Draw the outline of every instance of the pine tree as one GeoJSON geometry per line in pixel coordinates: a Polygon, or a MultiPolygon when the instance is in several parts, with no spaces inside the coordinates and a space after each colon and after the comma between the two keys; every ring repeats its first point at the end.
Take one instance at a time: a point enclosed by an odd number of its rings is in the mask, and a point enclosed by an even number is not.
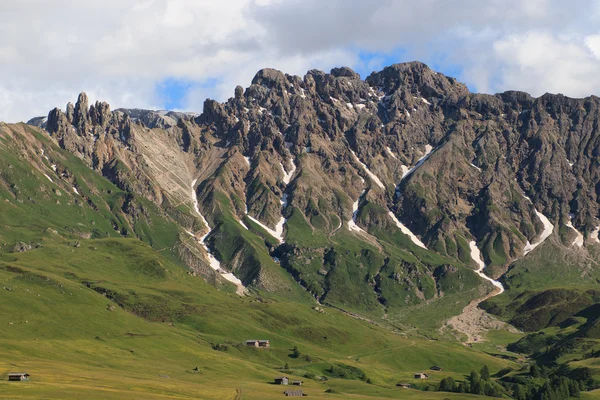
{"type": "Polygon", "coordinates": [[[484,389],[482,383],[483,382],[479,379],[471,383],[471,393],[474,394],[480,394],[480,395],[484,394],[484,389]]]}
{"type": "Polygon", "coordinates": [[[532,378],[536,378],[540,377],[540,370],[538,366],[534,364],[535,365],[531,365],[530,370],[530,376],[534,377],[532,378]]]}
{"type": "Polygon", "coordinates": [[[490,377],[490,373],[489,369],[487,365],[484,365],[481,369],[480,371],[481,379],[485,381],[489,381],[491,376],[490,377]]]}
{"type": "Polygon", "coordinates": [[[448,388],[448,383],[447,379],[449,378],[443,378],[440,382],[439,386],[438,391],[449,391],[448,388]]]}
{"type": "Polygon", "coordinates": [[[483,388],[481,384],[481,380],[479,374],[475,371],[471,371],[469,379],[470,385],[470,393],[475,394],[483,394],[483,388]]]}
{"type": "Polygon", "coordinates": [[[580,390],[579,383],[576,381],[570,380],[569,383],[569,392],[572,397],[579,397],[580,395],[580,390]]]}
{"type": "Polygon", "coordinates": [[[516,400],[526,400],[526,395],[524,392],[524,391],[521,386],[521,385],[516,384],[514,388],[513,396],[515,399],[516,400]]]}
{"type": "Polygon", "coordinates": [[[454,392],[456,389],[456,385],[455,380],[451,377],[446,377],[448,378],[443,378],[440,382],[439,388],[438,391],[450,392],[454,392]]]}
{"type": "Polygon", "coordinates": [[[297,346],[294,346],[292,354],[293,359],[294,358],[299,358],[301,354],[297,346]]]}
{"type": "Polygon", "coordinates": [[[480,380],[480,376],[479,375],[477,372],[473,370],[470,374],[469,380],[471,383],[471,385],[474,381],[478,381],[480,380]]]}
{"type": "Polygon", "coordinates": [[[569,387],[567,378],[561,377],[557,390],[557,395],[561,398],[567,399],[570,395],[569,387]]]}
{"type": "Polygon", "coordinates": [[[470,385],[469,381],[465,381],[467,382],[464,382],[464,393],[471,393],[471,383],[470,385]]]}

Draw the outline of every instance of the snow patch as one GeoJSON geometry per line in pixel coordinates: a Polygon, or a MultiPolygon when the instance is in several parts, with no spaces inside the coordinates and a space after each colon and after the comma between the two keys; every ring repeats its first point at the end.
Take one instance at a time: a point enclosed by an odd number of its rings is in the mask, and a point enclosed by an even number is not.
{"type": "Polygon", "coordinates": [[[247,214],[248,218],[261,227],[276,239],[277,239],[279,243],[283,243],[283,238],[281,234],[274,230],[268,227],[255,218],[247,214]]]}
{"type": "Polygon", "coordinates": [[[295,164],[292,161],[292,169],[288,172],[287,173],[282,163],[280,163],[281,168],[283,173],[283,182],[287,185],[290,183],[293,176],[295,172],[296,168],[295,164]]]}
{"type": "Polygon", "coordinates": [[[397,157],[392,151],[390,148],[391,147],[386,147],[386,150],[389,155],[395,159],[397,159],[397,157]]]}
{"type": "Polygon", "coordinates": [[[293,143],[291,142],[284,142],[286,150],[287,149],[291,149],[289,148],[293,147],[293,143]]]}
{"type": "MultiPolygon", "coordinates": [[[[553,232],[554,226],[546,216],[539,212],[534,208],[536,214],[543,224],[544,228],[537,242],[532,244],[528,242],[524,248],[524,255],[529,253],[545,241],[553,232]]],[[[530,198],[524,195],[524,198],[531,202],[530,198]]]]}
{"type": "Polygon", "coordinates": [[[365,108],[366,107],[365,104],[358,104],[354,106],[356,107],[355,108],[359,110],[361,110],[365,108]]]}
{"type": "Polygon", "coordinates": [[[385,190],[385,187],[379,178],[370,171],[367,166],[363,163],[362,163],[353,150],[350,150],[352,154],[358,163],[362,166],[365,171],[374,182],[381,188],[385,190]]]}
{"type": "Polygon", "coordinates": [[[426,98],[421,97],[421,101],[426,104],[429,105],[431,105],[431,103],[425,99],[426,98]]]}
{"type": "Polygon", "coordinates": [[[53,170],[54,171],[56,172],[57,171],[57,167],[56,164],[52,164],[51,167],[53,170]]]}
{"type": "MultiPolygon", "coordinates": [[[[282,216],[278,223],[276,224],[275,229],[276,236],[275,237],[279,239],[282,244],[285,241],[284,236],[284,226],[287,222],[287,218],[282,215],[282,216]]],[[[284,176],[283,180],[286,185],[286,190],[295,172],[296,167],[293,159],[292,161],[292,169],[287,173],[284,168],[282,164],[280,163],[284,176]]],[[[280,200],[282,213],[287,208],[288,204],[288,196],[285,192],[280,200]]]]}
{"type": "Polygon", "coordinates": [[[248,166],[251,167],[251,161],[249,157],[244,156],[244,158],[248,166]]]}
{"type": "Polygon", "coordinates": [[[359,197],[353,204],[353,211],[352,218],[348,223],[348,227],[350,231],[360,232],[364,232],[364,230],[355,223],[356,219],[359,208],[359,204],[360,200],[364,195],[366,192],[366,190],[364,190],[359,197]]]}
{"type": "Polygon", "coordinates": [[[80,194],[78,190],[75,186],[72,186],[72,188],[73,192],[77,194],[77,195],[81,195],[80,194]]]}
{"type": "Polygon", "coordinates": [[[493,279],[484,274],[483,271],[486,267],[481,255],[481,253],[475,241],[471,241],[469,244],[471,253],[471,258],[475,261],[479,268],[475,272],[481,277],[486,280],[490,282],[496,287],[501,290],[496,294],[500,294],[504,292],[504,287],[500,282],[493,279]]]}
{"type": "Polygon", "coordinates": [[[474,164],[472,162],[469,164],[480,172],[482,172],[482,169],[478,167],[474,164]]]}
{"type": "Polygon", "coordinates": [[[415,165],[415,166],[409,169],[403,174],[402,179],[403,180],[411,174],[425,162],[430,156],[432,154],[433,148],[431,145],[427,144],[425,147],[425,153],[418,161],[415,165]]]}
{"type": "Polygon", "coordinates": [[[569,221],[565,225],[575,231],[577,235],[575,239],[571,244],[571,246],[576,245],[579,247],[583,247],[584,241],[584,239],[583,234],[578,231],[572,224],[573,215],[571,213],[569,216],[569,221]]]}
{"type": "Polygon", "coordinates": [[[389,215],[392,219],[396,225],[401,231],[403,233],[408,236],[409,236],[413,243],[425,249],[427,249],[427,247],[421,242],[419,238],[410,231],[405,225],[400,222],[393,212],[389,211],[389,215]]]}
{"type": "Polygon", "coordinates": [[[573,167],[574,163],[573,163],[567,159],[567,163],[568,163],[570,167],[573,167]]]}
{"type": "Polygon", "coordinates": [[[49,175],[48,177],[48,175],[44,173],[44,175],[49,181],[53,183],[52,177],[51,179],[49,175]]]}
{"type": "Polygon", "coordinates": [[[354,107],[352,103],[346,103],[346,106],[351,109],[355,108],[354,107]]]}
{"type": "Polygon", "coordinates": [[[600,226],[598,226],[592,231],[590,235],[591,239],[597,242],[598,243],[600,243],[599,232],[600,234],[600,226]]]}
{"type": "Polygon", "coordinates": [[[411,115],[409,111],[405,109],[405,115],[406,115],[408,119],[409,117],[410,119],[411,115]]]}
{"type": "MultiPolygon", "coordinates": [[[[221,264],[211,252],[205,242],[206,239],[212,230],[207,221],[200,211],[195,186],[197,179],[192,182],[192,198],[194,206],[194,209],[202,222],[207,228],[207,232],[203,236],[198,239],[198,243],[200,243],[207,252],[210,267],[221,275],[225,279],[231,282],[237,286],[237,292],[240,296],[244,293],[245,289],[241,281],[231,273],[225,271],[221,268],[221,264]]],[[[187,233],[194,237],[196,236],[191,232],[187,231],[187,233]]]]}
{"type": "Polygon", "coordinates": [[[242,222],[244,221],[238,220],[239,224],[244,228],[247,230],[249,230],[247,226],[242,222]]]}

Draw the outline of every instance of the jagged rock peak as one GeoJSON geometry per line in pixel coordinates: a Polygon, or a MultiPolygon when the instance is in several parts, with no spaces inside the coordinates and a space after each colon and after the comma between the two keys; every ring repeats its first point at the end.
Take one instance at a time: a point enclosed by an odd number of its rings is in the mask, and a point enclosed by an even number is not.
{"type": "Polygon", "coordinates": [[[335,77],[348,77],[352,79],[356,79],[360,80],[360,75],[354,71],[350,68],[346,67],[341,67],[337,68],[333,68],[330,73],[335,77]]]}
{"type": "Polygon", "coordinates": [[[370,86],[380,87],[387,93],[403,88],[410,91],[415,95],[420,95],[426,98],[436,98],[449,97],[453,95],[459,97],[470,93],[465,84],[460,83],[455,79],[433,71],[423,62],[412,62],[394,64],[385,68],[379,72],[373,72],[366,80],[370,86]]]}
{"type": "Polygon", "coordinates": [[[85,92],[80,93],[74,109],[73,124],[75,126],[80,130],[84,130],[85,126],[89,123],[88,110],[89,112],[88,97],[85,92]]]}
{"type": "Polygon", "coordinates": [[[285,87],[287,80],[285,74],[278,70],[269,68],[265,68],[258,71],[252,81],[252,84],[262,85],[270,89],[277,88],[285,87]]]}
{"type": "Polygon", "coordinates": [[[74,122],[73,121],[75,111],[74,106],[71,102],[68,102],[67,106],[66,107],[66,115],[69,122],[70,123],[74,122]]]}
{"type": "Polygon", "coordinates": [[[76,108],[81,108],[88,109],[89,100],[87,95],[85,92],[81,92],[78,97],[78,99],[76,103],[76,108]]]}
{"type": "Polygon", "coordinates": [[[91,106],[89,111],[91,122],[95,125],[99,125],[103,126],[107,124],[111,117],[111,113],[109,104],[105,102],[101,102],[97,101],[96,104],[91,106]]]}

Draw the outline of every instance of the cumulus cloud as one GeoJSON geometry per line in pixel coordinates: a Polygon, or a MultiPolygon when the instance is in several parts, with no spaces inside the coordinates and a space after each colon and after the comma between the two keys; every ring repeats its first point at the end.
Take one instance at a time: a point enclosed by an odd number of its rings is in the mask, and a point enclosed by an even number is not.
{"type": "Polygon", "coordinates": [[[180,103],[182,108],[200,112],[206,96],[224,100],[232,95],[235,84],[247,85],[258,69],[270,66],[298,76],[313,68],[326,69],[341,65],[363,68],[380,65],[384,61],[405,61],[416,59],[433,63],[442,70],[449,65],[461,72],[457,77],[479,91],[491,92],[509,89],[527,90],[536,95],[549,91],[581,96],[600,92],[600,28],[599,0],[575,0],[568,2],[553,0],[462,0],[450,2],[443,0],[384,0],[377,2],[354,0],[226,0],[106,0],[102,2],[21,0],[0,3],[0,120],[11,121],[25,120],[73,100],[80,91],[86,91],[91,98],[108,101],[113,107],[162,108],[167,102],[158,88],[164,81],[177,80],[195,83],[180,103]],[[396,52],[401,49],[402,59],[385,56],[396,52]],[[364,53],[375,53],[374,59],[364,59],[364,53]]]}

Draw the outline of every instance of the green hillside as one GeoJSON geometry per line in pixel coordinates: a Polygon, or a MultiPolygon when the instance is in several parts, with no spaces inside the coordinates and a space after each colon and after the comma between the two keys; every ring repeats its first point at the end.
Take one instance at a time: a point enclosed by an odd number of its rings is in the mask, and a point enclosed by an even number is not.
{"type": "MultiPolygon", "coordinates": [[[[20,384],[1,382],[0,391],[11,398],[78,398],[84,393],[94,392],[89,398],[121,398],[144,395],[150,398],[233,398],[239,390],[245,398],[269,398],[279,394],[281,389],[269,384],[273,377],[284,373],[306,381],[304,390],[314,396],[330,388],[340,395],[327,394],[327,398],[343,398],[348,393],[379,397],[398,397],[397,381],[413,382],[412,375],[438,363],[446,368],[443,373],[432,372],[430,380],[434,383],[448,374],[458,379],[484,364],[497,371],[515,364],[454,343],[395,334],[388,329],[357,320],[325,306],[322,313],[296,302],[263,299],[258,295],[244,298],[214,288],[135,239],[92,239],[79,241],[78,246],[52,233],[43,237],[37,249],[22,253],[2,253],[0,267],[1,300],[0,332],[1,352],[0,373],[24,370],[32,375],[31,381],[20,384]],[[318,377],[326,377],[332,364],[358,368],[365,376],[353,377],[352,382],[332,378],[322,382],[318,377]],[[251,337],[271,340],[271,349],[246,348],[242,343],[251,337]],[[301,351],[298,358],[289,357],[295,345],[301,351]],[[287,364],[290,371],[280,370],[287,364]]],[[[424,397],[421,391],[403,390],[415,398],[445,398],[436,394],[424,397]]]]}

